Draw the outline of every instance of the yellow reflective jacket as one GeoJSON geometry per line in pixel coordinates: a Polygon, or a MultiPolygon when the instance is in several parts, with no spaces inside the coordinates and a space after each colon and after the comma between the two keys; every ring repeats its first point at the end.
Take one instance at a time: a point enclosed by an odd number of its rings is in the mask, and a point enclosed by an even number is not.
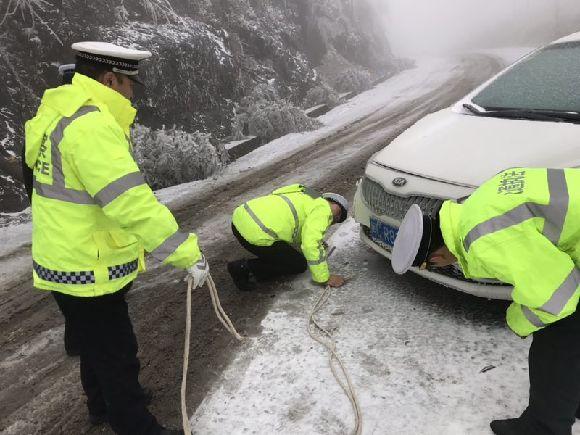
{"type": "Polygon", "coordinates": [[[440,211],[441,227],[446,245],[457,258],[466,276],[472,278],[494,278],[513,285],[513,302],[507,313],[507,322],[511,329],[520,336],[527,336],[547,325],[570,315],[576,310],[580,293],[580,169],[546,169],[514,168],[501,173],[482,185],[462,205],[447,200],[440,211]]]}
{"type": "Polygon", "coordinates": [[[323,240],[327,230],[332,223],[333,217],[329,203],[316,192],[299,184],[295,184],[275,190],[272,194],[251,200],[236,208],[233,214],[232,222],[243,238],[253,245],[262,246],[269,246],[278,241],[283,241],[300,248],[307,261],[313,280],[318,283],[326,283],[329,278],[329,272],[323,240]]]}
{"type": "Polygon", "coordinates": [[[138,270],[144,270],[143,251],[149,252],[163,262],[185,269],[201,258],[196,235],[179,232],[177,223],[168,209],[158,202],[152,191],[145,182],[134,160],[128,136],[136,112],[127,99],[117,92],[81,74],[75,74],[72,84],[46,90],[36,116],[26,123],[26,163],[34,171],[34,190],[32,200],[33,233],[32,247],[34,286],[40,289],[56,291],[80,297],[92,297],[115,292],[136,278],[138,270]]]}

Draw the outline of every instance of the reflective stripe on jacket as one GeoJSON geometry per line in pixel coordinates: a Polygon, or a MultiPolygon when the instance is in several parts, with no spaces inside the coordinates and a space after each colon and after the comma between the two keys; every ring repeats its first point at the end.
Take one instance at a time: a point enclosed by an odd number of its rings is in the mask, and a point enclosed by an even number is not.
{"type": "Polygon", "coordinates": [[[275,190],[272,194],[251,200],[235,209],[232,219],[233,224],[244,238],[251,244],[259,246],[270,246],[276,241],[283,241],[300,248],[307,261],[313,280],[319,283],[325,283],[329,278],[329,272],[323,240],[326,232],[332,222],[332,212],[327,200],[323,199],[319,194],[299,184],[295,184],[275,190]]]}
{"type": "Polygon", "coordinates": [[[512,297],[514,301],[507,311],[507,322],[511,329],[520,336],[526,336],[549,324],[568,316],[576,310],[580,294],[580,169],[542,169],[514,168],[501,173],[482,185],[462,205],[447,200],[440,211],[441,227],[446,245],[457,258],[466,276],[472,278],[495,278],[514,286],[512,297]]]}
{"type": "Polygon", "coordinates": [[[137,276],[139,264],[144,271],[143,250],[147,251],[162,262],[182,268],[187,268],[201,257],[195,234],[180,233],[174,218],[168,209],[157,201],[152,191],[145,182],[132,156],[128,135],[136,112],[121,94],[81,74],[75,74],[72,84],[46,91],[36,116],[26,124],[26,164],[34,170],[34,190],[32,203],[33,229],[32,247],[34,284],[37,288],[62,292],[81,297],[97,296],[118,291],[137,276]]]}

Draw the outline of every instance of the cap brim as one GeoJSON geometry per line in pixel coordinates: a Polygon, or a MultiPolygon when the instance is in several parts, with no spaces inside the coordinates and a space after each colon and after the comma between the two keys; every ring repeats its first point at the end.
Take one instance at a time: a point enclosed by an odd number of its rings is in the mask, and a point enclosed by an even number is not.
{"type": "Polygon", "coordinates": [[[424,225],[423,214],[419,206],[414,203],[406,214],[399,228],[398,233],[393,248],[391,262],[393,269],[397,274],[403,274],[411,268],[419,251],[423,235],[423,229],[424,225]]]}

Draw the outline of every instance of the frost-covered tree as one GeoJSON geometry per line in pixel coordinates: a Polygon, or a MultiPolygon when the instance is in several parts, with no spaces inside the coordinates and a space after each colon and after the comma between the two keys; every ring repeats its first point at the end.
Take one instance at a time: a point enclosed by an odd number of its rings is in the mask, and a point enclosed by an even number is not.
{"type": "Polygon", "coordinates": [[[321,83],[311,88],[307,93],[304,102],[303,106],[306,108],[313,107],[321,104],[325,104],[333,108],[338,102],[339,98],[338,93],[325,82],[321,82],[321,83]]]}
{"type": "Polygon", "coordinates": [[[251,105],[248,111],[245,115],[249,132],[252,135],[260,137],[267,141],[272,140],[290,133],[312,130],[318,127],[320,123],[313,119],[306,116],[303,111],[286,100],[282,99],[274,102],[263,100],[258,101],[251,105]]]}
{"type": "Polygon", "coordinates": [[[206,178],[210,176],[223,167],[227,160],[227,152],[222,145],[213,145],[210,141],[210,134],[197,132],[191,133],[175,128],[156,130],[137,124],[133,129],[132,134],[135,157],[148,183],[153,189],[157,189],[206,178]]]}
{"type": "Polygon", "coordinates": [[[354,92],[358,93],[366,90],[370,88],[372,84],[371,76],[368,70],[360,68],[352,68],[341,73],[337,78],[334,84],[334,86],[337,91],[342,93],[347,92],[354,92]]]}
{"type": "Polygon", "coordinates": [[[319,122],[306,116],[302,110],[294,105],[286,99],[280,98],[279,93],[273,82],[258,84],[249,95],[243,98],[240,106],[236,108],[236,113],[232,121],[232,131],[235,139],[239,139],[247,134],[257,136],[267,142],[290,133],[311,130],[319,126],[319,122]]]}

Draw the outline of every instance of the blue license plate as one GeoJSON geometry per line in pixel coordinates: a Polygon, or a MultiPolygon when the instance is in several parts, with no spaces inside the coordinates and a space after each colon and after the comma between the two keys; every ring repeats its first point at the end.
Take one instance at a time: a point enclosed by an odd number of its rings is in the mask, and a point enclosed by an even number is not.
{"type": "Polygon", "coordinates": [[[376,219],[371,217],[370,219],[371,229],[370,235],[372,240],[376,243],[384,248],[391,250],[393,246],[398,232],[398,228],[384,223],[376,219]]]}

